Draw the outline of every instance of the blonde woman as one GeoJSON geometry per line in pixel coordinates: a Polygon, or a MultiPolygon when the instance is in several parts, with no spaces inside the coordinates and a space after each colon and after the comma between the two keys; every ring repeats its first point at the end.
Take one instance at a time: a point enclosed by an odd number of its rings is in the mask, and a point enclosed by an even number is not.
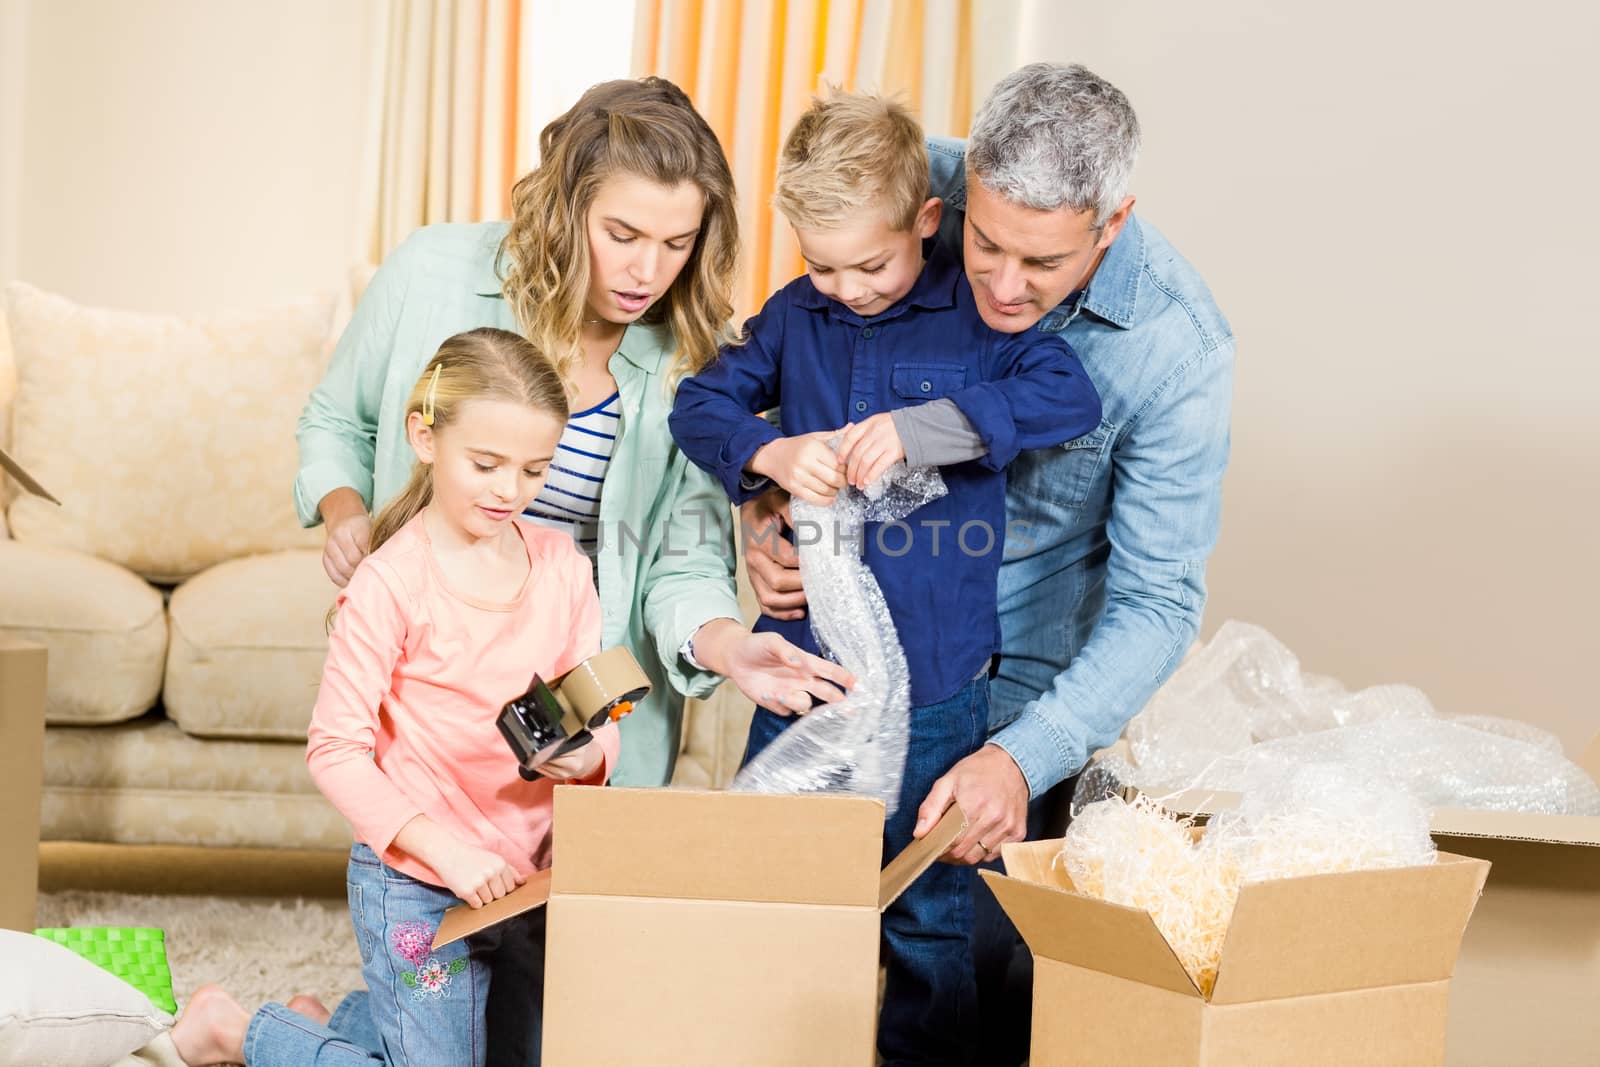
{"type": "Polygon", "coordinates": [[[733,577],[732,517],[722,488],[683,457],[666,428],[676,382],[713,360],[729,320],[738,241],[731,170],[712,131],[679,88],[659,78],[598,84],[540,134],[541,164],[514,186],[510,223],[426,226],[393,251],[373,279],[299,422],[300,467],[294,492],[302,523],[326,525],[324,567],[342,587],[369,549],[372,513],[402,489],[412,466],[404,426],[406,401],[424,364],[447,336],[489,325],[519,332],[555,363],[568,389],[571,412],[545,487],[526,513],[525,520],[568,531],[592,560],[602,609],[602,645],[627,645],[650,677],[654,691],[622,724],[622,752],[611,781],[626,785],[662,785],[672,777],[685,696],[706,696],[725,675],[756,703],[804,711],[817,699],[836,700],[852,679],[835,664],[807,654],[775,635],[753,635],[741,624],[733,577]]]}

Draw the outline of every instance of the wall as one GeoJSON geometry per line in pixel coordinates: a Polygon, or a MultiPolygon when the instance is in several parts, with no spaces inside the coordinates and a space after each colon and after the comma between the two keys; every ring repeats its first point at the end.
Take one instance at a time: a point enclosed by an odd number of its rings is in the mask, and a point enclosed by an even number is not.
{"type": "Polygon", "coordinates": [[[17,277],[84,302],[148,310],[195,312],[270,306],[340,282],[353,254],[355,204],[368,66],[368,22],[377,0],[275,0],[271,3],[150,0],[121,4],[89,0],[0,0],[0,130],[6,150],[0,165],[0,224],[6,224],[7,169],[15,168],[15,226],[0,225],[0,278],[17,277]],[[8,101],[20,114],[20,137],[7,118],[8,101]]]}
{"type": "Polygon", "coordinates": [[[1515,715],[1557,731],[1570,750],[1600,731],[1593,666],[1597,661],[1595,523],[1600,517],[1600,330],[1592,301],[1600,234],[1594,106],[1600,95],[1593,54],[1600,23],[1595,5],[1349,2],[1306,6],[1261,0],[979,3],[989,39],[1015,42],[1008,56],[980,50],[980,91],[1017,63],[1040,59],[1082,62],[1124,88],[1140,113],[1147,143],[1136,179],[1139,209],[1203,270],[1235,328],[1239,350],[1231,469],[1226,482],[1223,539],[1213,560],[1206,634],[1230,616],[1262,623],[1289,643],[1307,667],[1357,685],[1403,680],[1423,687],[1445,712],[1515,715]]]}

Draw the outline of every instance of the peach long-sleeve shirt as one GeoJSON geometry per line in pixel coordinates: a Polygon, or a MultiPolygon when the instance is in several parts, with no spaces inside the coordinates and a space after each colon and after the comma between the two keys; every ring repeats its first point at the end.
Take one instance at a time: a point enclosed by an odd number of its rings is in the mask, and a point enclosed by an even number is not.
{"type": "MultiPolygon", "coordinates": [[[[395,869],[432,885],[444,884],[430,867],[392,845],[403,825],[421,813],[468,844],[494,851],[522,874],[548,866],[553,782],[522,780],[514,757],[495,721],[504,703],[523,694],[535,673],[550,681],[599,651],[601,618],[591,564],[564,533],[515,521],[531,560],[530,574],[515,598],[502,604],[477,600],[452,589],[435,562],[420,514],[359,565],[340,598],[309,734],[307,764],[319,789],[350,822],[357,836],[395,869]]],[[[614,725],[595,732],[606,761],[592,781],[602,782],[616,764],[620,741],[614,725]]]]}

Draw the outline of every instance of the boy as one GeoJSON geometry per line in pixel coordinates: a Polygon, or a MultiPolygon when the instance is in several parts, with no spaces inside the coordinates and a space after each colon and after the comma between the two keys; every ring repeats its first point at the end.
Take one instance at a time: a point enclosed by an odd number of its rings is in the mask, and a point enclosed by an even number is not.
{"type": "MultiPolygon", "coordinates": [[[[899,530],[868,523],[861,547],[892,615],[910,670],[910,734],[899,804],[885,827],[885,857],[909,845],[918,807],[936,778],[985,743],[988,671],[999,644],[995,583],[1005,538],[1005,467],[1020,450],[1056,446],[1099,425],[1099,398],[1067,344],[1056,335],[1032,331],[1007,336],[985,327],[959,264],[939,252],[925,260],[924,245],[936,232],[943,203],[929,196],[928,160],[921,127],[902,106],[871,95],[835,93],[803,114],[783,146],[774,203],[794,228],[808,273],[779,291],[746,326],[744,340],[679,388],[669,426],[686,456],[720,480],[738,504],[776,482],[798,498],[826,507],[846,482],[863,489],[896,461],[941,466],[948,494],[916,511],[899,530]],[[756,414],[781,405],[781,430],[756,414]],[[837,455],[827,442],[842,433],[837,455]],[[978,460],[953,461],[987,449],[978,460]]],[[[878,1045],[888,1065],[980,1061],[970,950],[972,868],[936,864],[884,914],[888,974],[878,1045]]],[[[745,756],[747,763],[789,723],[783,713],[757,708],[745,756]]],[[[810,651],[818,649],[806,620],[761,617],[755,629],[777,632],[810,651]]]]}

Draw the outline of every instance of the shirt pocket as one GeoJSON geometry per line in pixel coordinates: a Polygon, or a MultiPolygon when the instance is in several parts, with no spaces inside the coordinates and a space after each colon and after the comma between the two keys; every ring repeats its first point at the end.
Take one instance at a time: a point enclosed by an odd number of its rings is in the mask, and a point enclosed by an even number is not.
{"type": "Polygon", "coordinates": [[[1036,491],[1054,502],[1072,508],[1082,508],[1097,483],[1109,445],[1114,435],[1115,426],[1103,419],[1093,431],[1044,452],[1039,458],[1046,460],[1041,471],[1042,477],[1036,491]]]}
{"type": "Polygon", "coordinates": [[[892,367],[890,384],[895,396],[907,403],[919,403],[946,397],[966,387],[969,368],[959,364],[926,362],[895,362],[892,367]]]}

